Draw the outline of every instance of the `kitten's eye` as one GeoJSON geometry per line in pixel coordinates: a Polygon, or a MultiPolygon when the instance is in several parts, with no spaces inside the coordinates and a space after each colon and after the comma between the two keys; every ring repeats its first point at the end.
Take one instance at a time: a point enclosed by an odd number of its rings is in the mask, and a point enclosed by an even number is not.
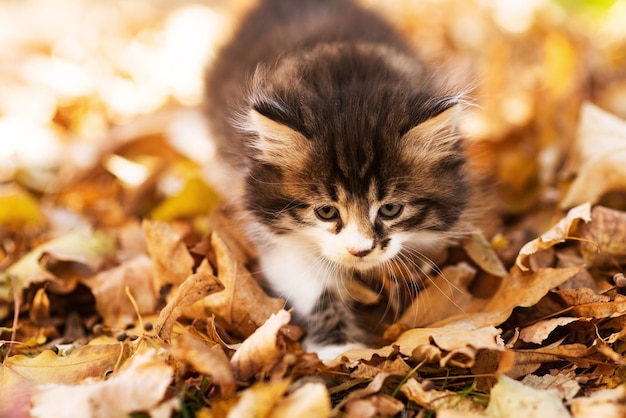
{"type": "Polygon", "coordinates": [[[323,221],[333,221],[339,218],[339,212],[337,208],[333,206],[323,206],[315,209],[315,213],[318,218],[323,221]]]}
{"type": "Polygon", "coordinates": [[[399,204],[388,203],[381,206],[378,212],[379,216],[385,219],[392,219],[398,217],[401,213],[404,207],[403,205],[399,204]]]}

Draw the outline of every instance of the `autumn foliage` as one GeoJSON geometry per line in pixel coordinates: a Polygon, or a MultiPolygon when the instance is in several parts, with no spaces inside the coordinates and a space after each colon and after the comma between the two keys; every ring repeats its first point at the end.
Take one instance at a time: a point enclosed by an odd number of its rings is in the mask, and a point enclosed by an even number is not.
{"type": "Polygon", "coordinates": [[[476,105],[462,124],[472,145],[472,165],[492,178],[494,202],[485,202],[487,228],[443,253],[431,275],[414,274],[421,291],[403,310],[385,300],[397,290],[387,281],[381,288],[360,282],[353,290],[364,312],[389,313],[367,319],[381,338],[381,346],[351,351],[325,364],[299,346],[305,330],[293,325],[283,300],[266,295],[258,279],[255,252],[229,216],[204,173],[212,152],[199,106],[202,99],[202,71],[216,45],[229,33],[231,19],[251,2],[196,2],[141,1],[66,2],[61,9],[48,2],[0,2],[0,381],[0,417],[176,416],[221,417],[424,416],[451,417],[553,417],[626,416],[625,352],[626,348],[626,49],[626,4],[623,0],[506,2],[447,0],[439,2],[363,1],[387,16],[428,59],[450,74],[452,84],[466,85],[476,105]]]}

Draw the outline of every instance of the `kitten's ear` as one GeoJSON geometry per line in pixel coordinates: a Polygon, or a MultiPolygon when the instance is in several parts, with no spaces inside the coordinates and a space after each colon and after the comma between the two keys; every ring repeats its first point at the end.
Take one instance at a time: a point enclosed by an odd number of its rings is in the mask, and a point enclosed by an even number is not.
{"type": "Polygon", "coordinates": [[[416,154],[421,157],[426,156],[437,159],[442,158],[452,153],[458,152],[458,148],[461,141],[462,137],[458,129],[458,122],[460,117],[461,105],[456,101],[451,101],[435,110],[433,115],[428,118],[407,131],[402,138],[409,147],[416,154]]]}
{"type": "Polygon", "coordinates": [[[303,163],[311,146],[310,142],[304,135],[290,127],[282,123],[276,121],[264,115],[256,110],[252,109],[249,114],[249,129],[257,134],[252,143],[253,148],[258,152],[254,158],[274,165],[278,164],[291,166],[303,163]]]}

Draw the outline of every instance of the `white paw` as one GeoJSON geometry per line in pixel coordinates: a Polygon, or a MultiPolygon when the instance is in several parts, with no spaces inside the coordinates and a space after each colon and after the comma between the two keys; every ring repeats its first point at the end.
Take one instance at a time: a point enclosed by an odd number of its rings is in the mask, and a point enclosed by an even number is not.
{"type": "Polygon", "coordinates": [[[323,362],[327,362],[336,358],[342,354],[350,350],[366,348],[366,346],[362,344],[358,343],[347,343],[345,344],[322,345],[314,344],[306,344],[305,347],[308,351],[316,352],[318,356],[323,362]]]}

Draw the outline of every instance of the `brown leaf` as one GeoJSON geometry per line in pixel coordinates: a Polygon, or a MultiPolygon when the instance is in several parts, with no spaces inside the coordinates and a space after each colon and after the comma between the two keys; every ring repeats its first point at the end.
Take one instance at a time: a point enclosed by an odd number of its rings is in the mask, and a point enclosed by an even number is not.
{"type": "Polygon", "coordinates": [[[553,370],[549,373],[542,376],[531,375],[527,375],[521,382],[526,385],[536,389],[553,390],[557,391],[563,400],[570,401],[577,395],[580,390],[580,385],[576,380],[576,374],[573,370],[569,370],[561,372],[553,370]]]}
{"type": "Polygon", "coordinates": [[[602,417],[622,417],[626,416],[626,386],[620,385],[615,388],[602,390],[593,393],[588,397],[583,397],[572,400],[570,406],[573,418],[602,417]]]}
{"type": "Polygon", "coordinates": [[[529,242],[522,247],[516,260],[516,264],[522,271],[526,271],[530,270],[528,260],[530,255],[553,246],[557,244],[565,242],[571,236],[578,226],[580,221],[589,222],[592,220],[591,213],[591,207],[589,203],[584,203],[569,211],[565,218],[562,219],[555,225],[535,240],[529,242]]]}
{"type": "Polygon", "coordinates": [[[198,269],[196,273],[189,276],[177,288],[169,302],[161,311],[154,326],[158,336],[167,342],[171,338],[172,328],[187,307],[213,293],[223,291],[224,287],[220,281],[212,273],[212,269],[205,259],[198,269]]]}
{"type": "Polygon", "coordinates": [[[164,363],[155,350],[151,350],[144,353],[132,356],[119,372],[106,380],[79,384],[50,384],[37,387],[33,396],[31,413],[34,418],[56,418],[60,416],[66,416],[67,411],[72,411],[72,415],[99,418],[104,418],[114,416],[126,416],[133,412],[144,412],[156,418],[161,417],[169,417],[178,406],[178,402],[172,403],[164,410],[159,408],[172,378],[173,372],[172,368],[164,363]]]}
{"type": "Polygon", "coordinates": [[[255,384],[243,392],[239,401],[229,412],[228,417],[253,417],[264,418],[269,417],[272,410],[283,396],[290,384],[290,380],[273,380],[269,382],[260,382],[255,384]]]}
{"type": "Polygon", "coordinates": [[[494,250],[489,244],[485,238],[481,233],[475,233],[470,236],[470,238],[463,242],[463,247],[471,259],[484,271],[494,276],[501,277],[505,276],[507,272],[502,262],[494,250]]]}
{"type": "Polygon", "coordinates": [[[406,325],[410,328],[425,326],[466,311],[475,300],[467,288],[476,274],[476,270],[467,263],[461,263],[455,266],[445,266],[438,277],[433,278],[431,283],[425,288],[405,311],[398,322],[406,325]]]}
{"type": "Polygon", "coordinates": [[[192,366],[195,371],[211,376],[213,382],[220,388],[220,392],[223,397],[227,397],[233,394],[236,389],[236,385],[229,361],[221,347],[217,345],[211,346],[205,342],[189,333],[184,333],[176,338],[173,342],[172,349],[172,355],[179,361],[183,361],[192,366]]]}
{"type": "Polygon", "coordinates": [[[225,244],[218,233],[214,232],[211,238],[211,243],[216,256],[218,278],[226,290],[215,293],[204,298],[193,305],[184,307],[184,315],[193,318],[213,315],[217,316],[229,331],[234,331],[240,335],[247,336],[251,334],[267,320],[271,315],[284,307],[284,300],[268,297],[253,277],[225,244]]]}
{"type": "Polygon", "coordinates": [[[91,278],[82,281],[91,289],[96,301],[96,308],[103,320],[104,325],[116,329],[123,329],[136,321],[137,317],[134,307],[126,293],[127,286],[135,301],[140,314],[144,315],[153,313],[157,305],[157,298],[152,283],[152,261],[146,255],[139,255],[115,268],[104,271],[91,278]]]}
{"type": "Polygon", "coordinates": [[[600,206],[595,206],[590,214],[593,222],[583,225],[580,231],[580,238],[589,242],[580,241],[580,250],[583,257],[588,264],[588,267],[611,267],[622,264],[626,262],[626,232],[624,226],[626,223],[626,213],[600,206]]]}
{"type": "Polygon", "coordinates": [[[178,285],[184,281],[188,276],[192,274],[193,260],[183,240],[186,234],[186,228],[177,228],[171,224],[160,222],[151,221],[146,219],[142,222],[142,226],[146,239],[148,251],[152,260],[154,269],[154,286],[156,292],[160,292],[162,287],[170,285],[178,285]]]}
{"type": "Polygon", "coordinates": [[[519,338],[523,341],[536,344],[540,344],[558,327],[563,326],[578,321],[585,320],[581,318],[569,317],[560,317],[546,320],[540,321],[530,326],[523,328],[520,332],[519,338]]]}
{"type": "Polygon", "coordinates": [[[509,378],[505,376],[500,376],[497,384],[492,388],[489,404],[485,412],[489,416],[495,417],[504,416],[511,418],[538,418],[548,416],[552,418],[570,418],[569,412],[556,392],[535,389],[509,378]]]}
{"type": "Polygon", "coordinates": [[[306,383],[277,402],[271,413],[271,418],[290,418],[294,417],[303,418],[309,418],[328,417],[331,411],[331,404],[329,395],[325,385],[321,383],[306,383]]]}
{"type": "Polygon", "coordinates": [[[419,382],[415,379],[411,378],[401,386],[400,391],[410,400],[423,407],[428,409],[437,410],[438,417],[440,410],[453,409],[460,412],[468,413],[479,412],[480,410],[470,399],[457,393],[446,390],[437,390],[432,388],[432,384],[419,382]]]}
{"type": "Polygon", "coordinates": [[[243,342],[232,358],[231,363],[236,378],[241,381],[247,381],[254,376],[263,376],[267,375],[285,353],[286,348],[283,342],[282,344],[278,334],[281,327],[288,324],[292,316],[286,310],[280,310],[276,314],[272,314],[268,320],[243,342]]]}
{"type": "Polygon", "coordinates": [[[626,122],[586,101],[582,107],[581,115],[575,147],[576,151],[574,162],[570,162],[571,168],[577,171],[577,176],[560,204],[562,208],[567,208],[587,202],[596,203],[607,192],[626,189],[626,122]]]}
{"type": "Polygon", "coordinates": [[[577,316],[587,318],[610,318],[620,316],[626,313],[626,296],[618,294],[612,298],[606,295],[601,295],[590,289],[583,288],[581,289],[565,289],[556,291],[555,294],[561,298],[566,306],[571,307],[571,312],[577,316]]]}

